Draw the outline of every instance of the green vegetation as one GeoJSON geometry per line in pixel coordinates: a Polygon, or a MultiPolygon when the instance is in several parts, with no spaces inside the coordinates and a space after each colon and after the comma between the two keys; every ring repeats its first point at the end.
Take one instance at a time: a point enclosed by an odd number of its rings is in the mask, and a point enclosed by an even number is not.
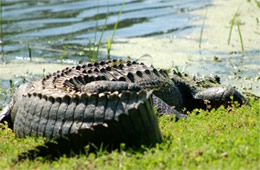
{"type": "MultiPolygon", "coordinates": [[[[260,1],[256,0],[253,1],[256,3],[256,4],[259,9],[260,7],[260,1]]],[[[248,0],[246,1],[250,3],[251,1],[252,0],[248,0]]]]}
{"type": "Polygon", "coordinates": [[[64,51],[63,52],[61,56],[60,57],[60,63],[63,64],[63,61],[67,54],[68,45],[65,45],[64,51]]]}
{"type": "Polygon", "coordinates": [[[28,55],[31,63],[32,61],[32,54],[30,45],[29,40],[25,41],[27,42],[27,45],[28,55]]]}
{"type": "Polygon", "coordinates": [[[234,24],[235,25],[237,25],[238,32],[240,40],[240,42],[242,53],[244,53],[244,47],[242,35],[240,28],[241,20],[240,22],[239,17],[240,15],[238,11],[239,11],[238,8],[234,15],[232,19],[230,21],[230,25],[231,23],[228,37],[228,46],[230,43],[231,37],[234,24]]]}
{"type": "MultiPolygon", "coordinates": [[[[99,48],[101,47],[102,43],[103,36],[105,31],[106,31],[107,26],[107,22],[109,15],[109,11],[107,11],[107,12],[104,24],[101,31],[101,35],[100,37],[97,45],[95,45],[96,40],[97,36],[97,30],[96,30],[95,35],[94,43],[91,42],[91,40],[89,40],[88,47],[88,56],[91,62],[93,62],[97,61],[99,54],[99,48]]],[[[122,14],[125,3],[125,1],[123,1],[121,7],[120,11],[119,11],[117,20],[114,26],[113,31],[111,38],[107,38],[107,58],[110,59],[110,52],[112,47],[113,41],[116,31],[118,27],[119,22],[121,14],[122,14]]],[[[96,28],[97,29],[98,28],[98,24],[96,24],[96,28]]]]}
{"type": "Polygon", "coordinates": [[[260,139],[259,132],[260,128],[259,115],[260,104],[259,100],[255,101],[251,100],[252,107],[246,106],[239,108],[233,108],[225,109],[222,107],[217,110],[212,110],[211,112],[201,111],[199,115],[195,115],[194,111],[187,120],[174,121],[174,117],[168,116],[159,117],[159,121],[163,138],[163,142],[152,148],[144,147],[140,149],[126,148],[122,145],[121,151],[115,150],[111,152],[104,150],[97,150],[96,153],[78,154],[73,154],[69,157],[63,156],[53,160],[49,160],[45,157],[38,157],[34,160],[27,159],[22,161],[18,161],[18,155],[31,149],[36,146],[44,144],[44,139],[32,139],[34,138],[19,139],[15,138],[14,133],[4,125],[2,125],[3,130],[0,131],[0,169],[80,169],[171,169],[259,169],[260,153],[260,139]]]}
{"type": "Polygon", "coordinates": [[[112,36],[111,38],[107,38],[107,49],[108,59],[110,59],[110,53],[112,46],[113,40],[117,29],[121,14],[122,14],[125,3],[125,0],[124,0],[121,6],[121,8],[118,15],[117,21],[114,26],[112,36]]]}
{"type": "Polygon", "coordinates": [[[204,16],[203,21],[200,32],[199,46],[199,48],[201,48],[202,38],[204,28],[205,24],[206,17],[207,15],[208,10],[206,7],[206,11],[204,16]]]}
{"type": "Polygon", "coordinates": [[[1,47],[1,56],[3,62],[4,60],[4,48],[3,35],[2,22],[3,22],[2,17],[2,0],[0,0],[0,39],[1,43],[0,41],[1,47]]]}

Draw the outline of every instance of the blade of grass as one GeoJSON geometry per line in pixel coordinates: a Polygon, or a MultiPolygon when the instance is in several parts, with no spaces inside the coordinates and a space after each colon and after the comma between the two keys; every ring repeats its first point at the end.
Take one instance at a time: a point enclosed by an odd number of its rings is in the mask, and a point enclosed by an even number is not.
{"type": "Polygon", "coordinates": [[[98,44],[95,56],[95,62],[97,60],[99,52],[99,49],[101,45],[103,37],[107,24],[108,16],[108,12],[107,14],[104,25],[103,26],[100,38],[98,44]]]}
{"type": "Polygon", "coordinates": [[[89,39],[88,48],[88,56],[90,61],[94,62],[95,60],[95,53],[96,55],[95,50],[95,43],[93,46],[92,43],[91,39],[89,39]]]}
{"type": "Polygon", "coordinates": [[[0,0],[0,33],[1,47],[1,58],[4,63],[4,48],[3,37],[2,22],[2,0],[0,0]]]}
{"type": "Polygon", "coordinates": [[[243,54],[244,52],[244,47],[242,35],[240,28],[240,21],[237,21],[237,26],[240,40],[241,48],[243,54]]]}
{"type": "MultiPolygon", "coordinates": [[[[95,33],[94,42],[95,44],[97,39],[97,35],[98,21],[98,15],[96,15],[96,25],[95,30],[96,28],[95,33]]],[[[99,14],[99,9],[100,3],[99,5],[99,0],[98,1],[97,14],[99,14]]]]}
{"type": "Polygon", "coordinates": [[[65,48],[60,58],[60,64],[63,64],[63,61],[67,54],[67,50],[68,46],[66,43],[65,48]]]}
{"type": "Polygon", "coordinates": [[[124,8],[125,2],[125,0],[122,2],[121,8],[119,12],[117,20],[114,26],[112,35],[111,39],[108,39],[107,41],[107,45],[108,59],[110,59],[110,53],[112,46],[112,45],[116,31],[117,30],[120,18],[120,17],[122,14],[124,8]]]}
{"type": "Polygon", "coordinates": [[[231,37],[234,24],[234,20],[232,18],[231,23],[231,24],[229,32],[228,41],[228,46],[230,43],[231,37]]]}
{"type": "Polygon", "coordinates": [[[26,42],[27,42],[27,47],[28,53],[30,60],[31,63],[32,61],[32,57],[30,44],[28,39],[26,42]]]}
{"type": "Polygon", "coordinates": [[[236,19],[239,15],[238,10],[240,9],[238,8],[230,21],[231,26],[230,27],[228,38],[228,46],[230,43],[232,32],[234,24],[235,26],[235,21],[236,19]]]}
{"type": "Polygon", "coordinates": [[[201,49],[201,45],[202,41],[203,32],[205,24],[205,22],[208,10],[207,11],[207,7],[206,10],[205,14],[203,18],[203,22],[201,28],[200,34],[199,45],[200,50],[201,49]]]}

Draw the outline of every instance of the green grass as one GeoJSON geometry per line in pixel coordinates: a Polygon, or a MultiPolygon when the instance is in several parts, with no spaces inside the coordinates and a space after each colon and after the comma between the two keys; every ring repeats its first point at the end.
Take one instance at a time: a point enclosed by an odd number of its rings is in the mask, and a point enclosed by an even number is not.
{"type": "Polygon", "coordinates": [[[3,21],[2,12],[3,14],[2,7],[2,0],[0,0],[0,33],[1,47],[1,58],[3,62],[4,60],[4,49],[3,34],[3,29],[2,27],[3,23],[2,25],[3,21]]]}
{"type": "Polygon", "coordinates": [[[27,45],[28,55],[31,63],[32,61],[32,54],[29,40],[26,41],[27,45]]]}
{"type": "Polygon", "coordinates": [[[114,26],[113,31],[111,38],[107,38],[107,49],[108,59],[110,59],[110,52],[112,48],[112,45],[116,31],[117,30],[120,18],[120,17],[122,14],[124,8],[125,2],[125,0],[122,2],[122,3],[120,11],[119,11],[117,20],[114,26]]]}
{"type": "Polygon", "coordinates": [[[27,151],[32,148],[43,143],[44,139],[35,139],[31,138],[21,139],[16,139],[11,129],[5,128],[0,131],[0,169],[85,169],[178,169],[260,169],[259,161],[260,157],[260,138],[259,134],[260,126],[259,118],[260,100],[255,101],[251,101],[252,107],[245,106],[241,108],[232,108],[228,110],[221,107],[216,111],[207,112],[203,111],[198,115],[193,114],[186,120],[175,122],[173,117],[168,116],[160,117],[159,121],[163,138],[163,142],[152,148],[143,147],[138,150],[132,148],[124,149],[120,151],[116,150],[109,152],[104,150],[99,151],[95,154],[93,153],[76,155],[69,157],[62,156],[54,160],[48,160],[42,157],[32,160],[27,159],[23,161],[18,161],[18,155],[23,152],[27,151]]]}
{"type": "Polygon", "coordinates": [[[201,50],[202,38],[205,24],[205,22],[207,15],[208,10],[206,7],[206,11],[205,14],[203,18],[203,22],[201,26],[200,34],[199,43],[199,47],[201,50]]]}
{"type": "Polygon", "coordinates": [[[228,38],[228,46],[230,43],[231,37],[233,29],[233,26],[236,25],[237,27],[239,38],[240,40],[241,50],[244,55],[244,46],[241,30],[240,28],[241,22],[239,18],[240,15],[239,10],[240,9],[237,9],[237,10],[230,21],[230,26],[228,38]]]}
{"type": "MultiPolygon", "coordinates": [[[[102,28],[100,37],[97,45],[94,43],[96,43],[97,35],[98,30],[96,30],[95,35],[94,42],[93,44],[91,40],[89,40],[88,49],[88,56],[90,61],[93,62],[97,61],[98,59],[99,54],[99,50],[102,44],[103,35],[107,28],[107,22],[109,15],[109,11],[108,9],[106,16],[103,27],[102,28]]],[[[118,14],[118,17],[116,22],[114,26],[111,38],[109,37],[107,37],[106,47],[107,49],[107,59],[111,59],[110,57],[110,53],[111,51],[114,38],[119,23],[120,17],[122,14],[125,3],[125,1],[123,1],[121,5],[121,8],[118,14]]],[[[98,28],[98,24],[96,24],[96,29],[98,28]]],[[[109,5],[106,6],[109,7],[109,5]]],[[[107,2],[108,4],[108,1],[107,2]]]]}

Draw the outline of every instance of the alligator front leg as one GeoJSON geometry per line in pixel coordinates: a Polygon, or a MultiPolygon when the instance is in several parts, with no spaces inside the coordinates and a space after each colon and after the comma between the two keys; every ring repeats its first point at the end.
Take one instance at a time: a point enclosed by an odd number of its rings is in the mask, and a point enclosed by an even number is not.
{"type": "Polygon", "coordinates": [[[199,91],[193,94],[194,99],[197,100],[200,106],[200,108],[206,109],[208,105],[211,108],[217,108],[224,104],[225,107],[229,106],[232,101],[237,102],[240,106],[244,104],[249,105],[251,105],[249,103],[243,95],[234,88],[230,86],[226,86],[228,87],[214,87],[199,91]]]}
{"type": "Polygon", "coordinates": [[[161,99],[154,95],[152,96],[153,102],[153,104],[156,109],[157,109],[157,113],[160,115],[170,115],[174,114],[176,116],[176,120],[178,120],[182,118],[187,118],[188,116],[179,112],[172,107],[166,103],[161,99]]]}

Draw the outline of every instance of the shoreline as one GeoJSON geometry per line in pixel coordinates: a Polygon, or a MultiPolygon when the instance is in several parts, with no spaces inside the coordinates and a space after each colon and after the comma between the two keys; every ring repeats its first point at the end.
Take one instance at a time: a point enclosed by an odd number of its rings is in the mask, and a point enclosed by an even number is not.
{"type": "MultiPolygon", "coordinates": [[[[132,59],[136,59],[140,58],[140,62],[150,65],[151,64],[158,68],[171,68],[176,67],[190,74],[198,76],[207,76],[212,74],[220,76],[222,81],[226,85],[236,86],[240,90],[251,92],[260,96],[259,83],[260,85],[260,49],[256,47],[260,44],[260,36],[258,33],[260,29],[260,23],[257,23],[257,17],[256,12],[260,11],[254,2],[249,3],[242,0],[212,0],[212,6],[205,9],[191,12],[192,15],[195,15],[192,20],[193,24],[197,27],[194,32],[186,34],[180,33],[176,35],[174,33],[156,37],[142,38],[116,39],[111,51],[111,56],[120,56],[129,57],[132,59]],[[239,18],[241,22],[241,30],[246,54],[242,57],[240,41],[238,34],[237,27],[233,29],[230,46],[227,42],[230,25],[229,23],[238,8],[240,14],[239,18]],[[203,22],[204,15],[206,17],[203,31],[201,49],[199,45],[200,29],[203,22]]],[[[21,63],[0,64],[0,79],[11,79],[17,75],[22,76],[29,72],[35,74],[41,74],[45,68],[47,74],[72,65],[64,64],[49,64],[31,63],[22,61],[21,63]]],[[[106,49],[102,48],[101,50],[106,53],[106,49]]]]}

